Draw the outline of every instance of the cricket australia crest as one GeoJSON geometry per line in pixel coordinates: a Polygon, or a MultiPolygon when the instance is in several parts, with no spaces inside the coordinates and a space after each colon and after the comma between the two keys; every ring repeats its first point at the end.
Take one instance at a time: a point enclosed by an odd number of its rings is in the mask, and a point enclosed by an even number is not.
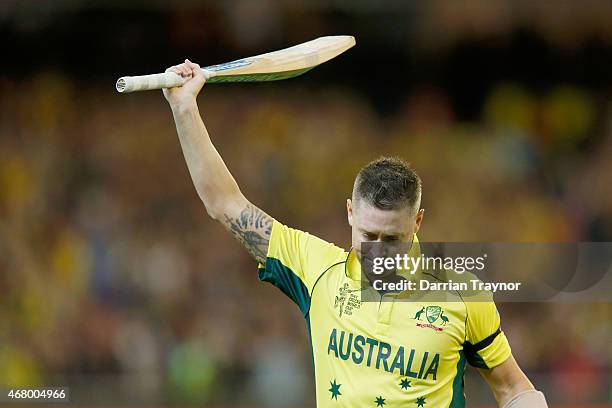
{"type": "Polygon", "coordinates": [[[413,319],[417,320],[416,325],[417,327],[426,328],[430,328],[434,330],[439,332],[444,330],[444,326],[449,322],[449,318],[444,314],[444,310],[439,306],[435,305],[430,305],[432,306],[423,307],[415,313],[413,319]],[[427,322],[428,323],[420,323],[417,321],[421,321],[423,313],[427,322]],[[433,324],[437,322],[439,324],[433,324]]]}

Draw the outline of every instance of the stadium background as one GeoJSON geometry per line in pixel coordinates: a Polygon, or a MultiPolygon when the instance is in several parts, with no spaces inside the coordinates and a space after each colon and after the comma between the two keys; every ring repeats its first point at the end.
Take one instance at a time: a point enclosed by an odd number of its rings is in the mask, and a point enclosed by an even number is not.
{"type": "MultiPolygon", "coordinates": [[[[612,241],[612,2],[527,1],[421,2],[316,1],[148,2],[63,1],[0,1],[0,274],[0,384],[13,386],[68,385],[75,403],[125,405],[311,406],[313,402],[312,365],[306,329],[297,309],[276,288],[257,282],[255,264],[221,227],[208,219],[196,195],[183,160],[167,104],[160,92],[120,95],[114,92],[114,81],[119,75],[156,72],[187,57],[206,65],[277,49],[328,34],[354,34],[358,45],[348,53],[296,80],[274,83],[206,86],[198,102],[213,140],[247,196],[276,218],[347,247],[350,237],[343,206],[358,168],[380,154],[397,154],[412,162],[423,178],[426,215],[421,238],[434,241],[612,241]]],[[[503,325],[519,363],[553,404],[611,406],[611,303],[547,304],[499,304],[503,325]]],[[[492,404],[490,392],[473,368],[465,376],[470,406],[492,404]]]]}

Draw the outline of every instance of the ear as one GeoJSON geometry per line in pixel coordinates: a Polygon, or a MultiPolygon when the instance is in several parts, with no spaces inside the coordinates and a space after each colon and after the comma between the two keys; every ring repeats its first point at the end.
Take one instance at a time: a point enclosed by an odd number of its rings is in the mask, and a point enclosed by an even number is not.
{"type": "Polygon", "coordinates": [[[419,230],[424,217],[424,213],[425,211],[424,209],[420,209],[417,213],[417,214],[415,218],[415,228],[414,233],[416,234],[419,230]]]}
{"type": "Polygon", "coordinates": [[[351,199],[347,199],[346,203],[347,211],[347,216],[349,225],[352,227],[353,223],[352,224],[353,212],[352,203],[351,199]]]}

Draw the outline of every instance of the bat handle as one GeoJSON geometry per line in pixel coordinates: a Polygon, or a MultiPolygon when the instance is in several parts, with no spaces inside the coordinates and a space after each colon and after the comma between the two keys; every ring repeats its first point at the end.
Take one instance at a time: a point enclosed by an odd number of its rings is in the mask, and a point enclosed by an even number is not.
{"type": "Polygon", "coordinates": [[[181,86],[190,78],[184,78],[173,72],[165,72],[165,73],[137,76],[125,76],[118,79],[116,83],[116,90],[121,93],[128,93],[137,91],[152,90],[181,86]]]}
{"type": "MultiPolygon", "coordinates": [[[[189,78],[184,78],[173,72],[166,72],[164,73],[138,76],[125,76],[118,79],[116,83],[116,90],[121,93],[128,93],[137,91],[152,90],[182,86],[189,78]]],[[[204,76],[208,79],[216,76],[216,72],[208,69],[202,69],[204,76]]]]}

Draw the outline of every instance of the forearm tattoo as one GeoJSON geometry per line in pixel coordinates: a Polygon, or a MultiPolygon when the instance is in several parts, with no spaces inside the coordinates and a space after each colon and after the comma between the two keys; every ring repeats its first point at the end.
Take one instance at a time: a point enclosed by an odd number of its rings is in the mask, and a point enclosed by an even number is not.
{"type": "Polygon", "coordinates": [[[255,259],[260,263],[265,264],[270,237],[273,223],[273,219],[260,209],[255,206],[248,204],[241,212],[238,218],[232,217],[224,213],[225,223],[230,232],[238,239],[255,259]]]}

